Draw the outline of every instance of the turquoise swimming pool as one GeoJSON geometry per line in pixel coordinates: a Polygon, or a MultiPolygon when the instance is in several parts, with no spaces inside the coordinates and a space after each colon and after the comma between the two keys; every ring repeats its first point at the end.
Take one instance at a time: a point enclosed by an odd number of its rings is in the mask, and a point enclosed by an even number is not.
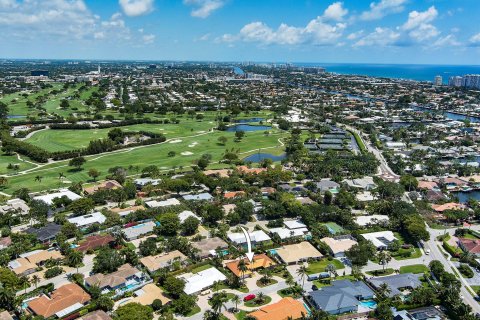
{"type": "Polygon", "coordinates": [[[371,309],[375,309],[377,305],[377,303],[373,300],[362,300],[364,301],[360,301],[360,305],[362,305],[363,306],[371,309]]]}

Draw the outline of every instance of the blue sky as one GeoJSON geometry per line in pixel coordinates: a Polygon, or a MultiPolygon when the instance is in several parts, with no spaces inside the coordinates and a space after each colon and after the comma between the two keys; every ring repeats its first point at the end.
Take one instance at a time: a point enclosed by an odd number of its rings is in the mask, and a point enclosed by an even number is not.
{"type": "Polygon", "coordinates": [[[480,26],[477,22],[480,11],[480,0],[351,0],[337,1],[315,0],[0,0],[0,57],[4,58],[169,60],[304,62],[340,62],[444,64],[480,64],[480,26]]]}

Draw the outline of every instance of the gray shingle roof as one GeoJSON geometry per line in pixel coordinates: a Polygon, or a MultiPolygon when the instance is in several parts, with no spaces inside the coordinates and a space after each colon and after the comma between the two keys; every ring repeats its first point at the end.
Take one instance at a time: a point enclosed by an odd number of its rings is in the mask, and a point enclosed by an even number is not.
{"type": "Polygon", "coordinates": [[[383,283],[387,284],[390,289],[389,297],[392,297],[402,293],[399,289],[404,288],[411,288],[413,289],[421,286],[422,284],[419,279],[419,275],[410,273],[401,274],[382,277],[374,278],[369,279],[369,282],[376,288],[380,287],[383,283]]]}

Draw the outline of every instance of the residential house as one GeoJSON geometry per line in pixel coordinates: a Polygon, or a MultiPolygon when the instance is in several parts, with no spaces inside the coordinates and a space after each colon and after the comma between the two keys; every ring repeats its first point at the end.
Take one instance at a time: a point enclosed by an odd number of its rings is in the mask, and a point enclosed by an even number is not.
{"type": "Polygon", "coordinates": [[[55,317],[58,318],[62,318],[84,307],[91,300],[90,295],[83,290],[78,284],[70,283],[60,287],[49,294],[44,294],[37,298],[27,302],[27,311],[36,316],[41,316],[45,318],[55,317]]]}
{"type": "Polygon", "coordinates": [[[204,259],[210,256],[216,256],[218,251],[223,251],[228,248],[228,245],[223,239],[216,237],[211,238],[203,239],[197,242],[191,242],[191,246],[199,251],[195,253],[199,258],[204,259]]]}
{"type": "Polygon", "coordinates": [[[385,224],[389,222],[389,217],[386,215],[365,215],[361,216],[356,216],[355,221],[359,226],[364,227],[369,225],[384,224],[385,224]]]}
{"type": "Polygon", "coordinates": [[[142,210],[145,210],[145,207],[141,205],[137,206],[133,206],[125,208],[114,208],[110,209],[111,212],[116,213],[120,216],[123,217],[124,217],[130,214],[131,213],[142,210]]]}
{"type": "Polygon", "coordinates": [[[275,228],[271,228],[270,231],[273,234],[277,234],[280,238],[282,240],[290,239],[291,238],[308,239],[311,235],[306,225],[299,220],[288,220],[283,223],[285,227],[275,228]]]}
{"type": "Polygon", "coordinates": [[[276,254],[280,260],[284,263],[289,265],[298,263],[306,261],[311,259],[318,260],[324,256],[310,243],[305,241],[298,243],[284,246],[276,249],[276,254]]]}
{"type": "Polygon", "coordinates": [[[104,294],[114,291],[116,294],[120,294],[124,292],[131,291],[138,288],[142,286],[149,280],[144,273],[135,267],[128,264],[124,264],[118,268],[118,270],[109,274],[104,274],[98,273],[85,279],[85,284],[89,287],[93,286],[97,286],[101,289],[104,294]]]}
{"type": "Polygon", "coordinates": [[[330,314],[335,315],[353,312],[357,312],[361,300],[373,299],[374,293],[365,283],[358,281],[353,282],[348,280],[336,280],[338,281],[333,281],[331,286],[321,288],[320,290],[312,291],[309,295],[309,299],[314,307],[330,314]]]}
{"type": "Polygon", "coordinates": [[[12,241],[9,235],[8,237],[6,237],[0,238],[0,250],[1,250],[8,248],[12,243],[12,241]]]}
{"type": "Polygon", "coordinates": [[[163,201],[151,200],[153,201],[148,201],[145,203],[149,208],[166,207],[179,205],[181,204],[179,200],[175,198],[171,198],[163,201]]]}
{"type": "Polygon", "coordinates": [[[421,275],[410,273],[406,273],[404,274],[400,274],[381,277],[375,277],[368,280],[371,285],[376,289],[380,288],[384,284],[388,285],[389,291],[388,296],[393,297],[397,295],[401,295],[404,289],[412,290],[423,285],[419,278],[421,275]]]}
{"type": "Polygon", "coordinates": [[[4,311],[0,312],[0,320],[14,320],[10,313],[7,311],[4,311]]]}
{"type": "Polygon", "coordinates": [[[249,168],[246,166],[237,166],[237,168],[236,169],[240,172],[238,173],[247,174],[259,174],[263,172],[267,171],[267,168],[249,168]]]}
{"type": "MultiPolygon", "coordinates": [[[[254,247],[259,244],[271,241],[271,238],[262,230],[256,230],[254,231],[249,233],[249,234],[253,248],[254,247]]],[[[246,246],[247,242],[244,233],[231,233],[227,235],[228,239],[237,245],[244,246],[246,246]]]]}
{"type": "Polygon", "coordinates": [[[60,232],[61,230],[61,226],[55,223],[48,223],[48,224],[42,227],[38,228],[29,228],[24,232],[30,234],[31,234],[35,236],[39,242],[46,243],[52,242],[60,232]]]}
{"type": "Polygon", "coordinates": [[[27,275],[32,273],[36,271],[37,267],[41,266],[48,260],[60,260],[64,258],[59,251],[55,250],[36,250],[27,253],[21,254],[19,258],[13,260],[8,263],[8,267],[17,275],[27,275]]]}
{"type": "Polygon", "coordinates": [[[302,318],[302,316],[307,316],[308,313],[303,302],[290,297],[286,297],[275,303],[262,307],[259,309],[250,313],[249,312],[249,316],[254,318],[257,320],[293,320],[302,318]]]}
{"type": "Polygon", "coordinates": [[[359,189],[363,190],[368,191],[372,190],[376,188],[376,184],[374,182],[372,177],[367,176],[367,177],[355,179],[346,179],[341,182],[345,183],[348,187],[355,189],[359,189]]]}
{"type": "Polygon", "coordinates": [[[81,241],[77,247],[75,247],[75,251],[76,250],[86,253],[84,252],[95,250],[99,248],[112,245],[115,241],[115,238],[109,234],[105,234],[107,235],[96,235],[90,236],[81,241]]]}
{"type": "Polygon", "coordinates": [[[194,274],[190,273],[183,274],[177,277],[177,278],[185,280],[185,285],[184,292],[189,295],[198,293],[206,289],[211,287],[214,283],[224,281],[226,280],[226,276],[214,267],[206,269],[194,274]]]}
{"type": "Polygon", "coordinates": [[[7,201],[5,205],[0,206],[0,214],[4,214],[8,212],[15,212],[21,215],[25,215],[29,213],[29,208],[27,204],[24,200],[16,198],[14,199],[7,200],[7,201]]]}
{"type": "Polygon", "coordinates": [[[154,256],[150,256],[144,257],[140,259],[141,264],[144,265],[147,270],[151,273],[163,268],[171,268],[172,264],[178,261],[182,264],[186,262],[188,258],[184,254],[177,250],[175,250],[165,254],[161,254],[154,256]]]}
{"type": "Polygon", "coordinates": [[[202,194],[188,195],[184,195],[183,198],[186,201],[210,201],[214,198],[213,197],[211,194],[207,193],[200,193],[202,194]]]}
{"type": "Polygon", "coordinates": [[[459,238],[458,241],[459,247],[464,251],[472,254],[477,257],[480,257],[480,239],[473,239],[459,238]]]}
{"type": "Polygon", "coordinates": [[[395,240],[397,240],[392,231],[379,231],[381,232],[366,233],[360,235],[365,239],[371,241],[375,247],[379,250],[383,250],[388,248],[389,244],[393,242],[395,240]]]}
{"type": "Polygon", "coordinates": [[[154,228],[156,225],[153,221],[150,221],[142,223],[126,228],[122,229],[125,239],[129,241],[137,239],[152,232],[153,232],[154,228]]]}
{"type": "Polygon", "coordinates": [[[68,220],[67,221],[75,225],[79,228],[86,228],[95,224],[102,224],[106,221],[106,217],[100,212],[96,212],[85,215],[66,219],[68,220]]]}
{"type": "Polygon", "coordinates": [[[332,193],[337,193],[340,188],[340,184],[337,183],[337,182],[330,180],[332,179],[324,178],[326,179],[322,179],[314,184],[316,184],[317,191],[318,190],[322,193],[326,193],[324,192],[328,191],[332,193]]]}
{"type": "Polygon", "coordinates": [[[137,189],[139,189],[139,190],[148,185],[157,186],[161,181],[160,179],[144,178],[139,178],[134,180],[134,183],[137,189]]]}
{"type": "Polygon", "coordinates": [[[178,215],[178,217],[180,221],[180,223],[183,223],[187,218],[192,217],[200,221],[203,220],[191,211],[187,210],[184,211],[180,212],[178,215]]]}
{"type": "Polygon", "coordinates": [[[63,189],[59,191],[54,193],[43,195],[36,196],[32,199],[42,201],[49,205],[50,207],[53,203],[53,200],[57,198],[67,197],[69,200],[74,201],[79,199],[83,197],[67,189],[63,189]]]}
{"type": "Polygon", "coordinates": [[[83,316],[77,319],[80,320],[112,320],[112,319],[105,311],[101,310],[97,310],[83,316]]]}
{"type": "Polygon", "coordinates": [[[89,187],[84,187],[83,190],[86,195],[90,194],[90,195],[102,190],[114,190],[122,188],[122,185],[118,182],[114,180],[108,180],[101,182],[89,187]]]}
{"type": "Polygon", "coordinates": [[[466,205],[460,203],[450,202],[449,203],[439,204],[433,204],[431,205],[432,209],[438,213],[443,213],[444,211],[451,210],[465,210],[467,209],[466,205]]]}
{"type": "Polygon", "coordinates": [[[275,262],[265,254],[258,254],[253,257],[252,262],[245,258],[244,260],[247,270],[243,273],[238,267],[241,260],[236,260],[226,263],[225,266],[228,269],[236,276],[240,278],[248,277],[252,275],[255,270],[268,268],[275,265],[275,262]]]}
{"type": "Polygon", "coordinates": [[[163,306],[168,304],[172,301],[164,294],[163,290],[153,283],[150,283],[135,291],[134,294],[135,297],[127,301],[126,303],[137,303],[146,306],[152,305],[153,301],[157,299],[161,301],[163,306]]]}
{"type": "Polygon", "coordinates": [[[357,244],[357,240],[356,242],[351,236],[340,236],[333,238],[329,237],[325,237],[320,240],[324,242],[324,243],[328,245],[334,256],[334,257],[338,258],[345,257],[345,252],[349,250],[353,245],[357,244]]]}

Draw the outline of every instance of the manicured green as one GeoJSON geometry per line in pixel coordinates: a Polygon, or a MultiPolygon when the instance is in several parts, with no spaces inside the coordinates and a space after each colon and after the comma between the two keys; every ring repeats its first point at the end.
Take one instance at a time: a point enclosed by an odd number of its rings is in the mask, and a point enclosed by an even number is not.
{"type": "Polygon", "coordinates": [[[390,268],[386,268],[384,269],[375,270],[371,271],[367,271],[366,274],[374,276],[384,276],[389,275],[394,273],[394,269],[390,268]]]}
{"type": "Polygon", "coordinates": [[[416,265],[412,265],[404,266],[400,267],[400,272],[401,274],[408,273],[420,274],[429,271],[428,267],[422,264],[414,264],[416,265]]]}
{"type": "Polygon", "coordinates": [[[35,167],[35,164],[30,163],[25,161],[23,156],[21,159],[23,160],[19,160],[16,155],[9,156],[2,154],[0,154],[0,174],[12,174],[12,175],[16,173],[17,172],[11,169],[7,169],[8,165],[10,164],[19,166],[19,171],[27,170],[35,167]]]}
{"type": "Polygon", "coordinates": [[[265,296],[263,302],[259,304],[257,302],[257,298],[254,299],[246,302],[244,302],[244,306],[249,307],[257,307],[265,305],[270,303],[272,299],[270,296],[265,296]]]}
{"type": "MultiPolygon", "coordinates": [[[[85,182],[90,180],[87,174],[89,169],[94,168],[101,172],[100,180],[104,178],[109,168],[120,166],[127,168],[132,165],[137,166],[141,169],[150,165],[157,165],[162,170],[171,170],[172,168],[189,167],[204,154],[212,154],[212,163],[222,160],[222,156],[226,149],[234,149],[239,151],[239,157],[242,158],[257,152],[259,148],[266,152],[278,154],[283,152],[284,148],[279,141],[286,137],[288,133],[272,130],[268,136],[259,131],[246,133],[245,137],[239,142],[234,142],[234,132],[208,132],[202,135],[193,137],[186,136],[159,144],[119,150],[114,152],[84,157],[88,160],[81,171],[69,171],[68,161],[62,161],[44,165],[25,174],[21,174],[10,178],[10,182],[5,191],[7,193],[23,187],[36,191],[51,189],[68,186],[68,182],[85,182]],[[225,146],[217,144],[217,138],[223,135],[227,136],[229,140],[225,146]],[[59,173],[63,173],[66,177],[63,181],[59,181],[59,173]],[[169,151],[176,151],[176,156],[168,157],[169,151]],[[41,182],[34,181],[36,176],[42,176],[41,182]]],[[[221,165],[213,165],[210,167],[230,167],[222,163],[221,165]]],[[[130,171],[130,175],[138,174],[138,171],[130,171]]]]}
{"type": "Polygon", "coordinates": [[[340,270],[345,268],[343,264],[338,260],[334,259],[330,260],[326,259],[322,259],[322,260],[309,263],[307,268],[308,274],[314,274],[324,272],[327,265],[332,264],[335,266],[336,270],[340,270]]]}

